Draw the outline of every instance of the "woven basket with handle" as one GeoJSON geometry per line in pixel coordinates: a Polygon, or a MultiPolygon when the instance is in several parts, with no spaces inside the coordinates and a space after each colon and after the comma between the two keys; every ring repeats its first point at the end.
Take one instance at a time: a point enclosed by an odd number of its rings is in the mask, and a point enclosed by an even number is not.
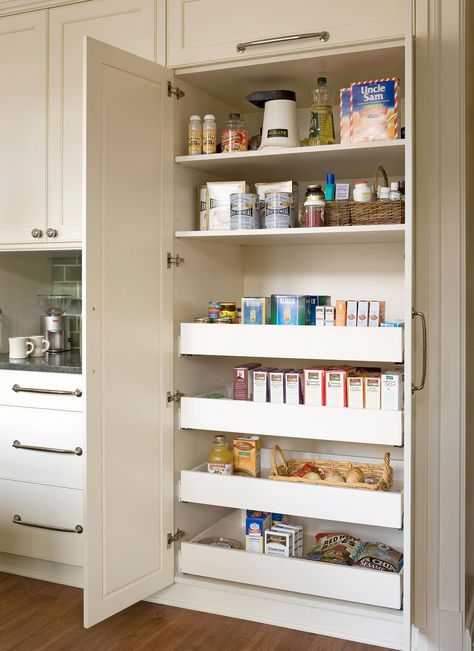
{"type": "Polygon", "coordinates": [[[390,453],[385,452],[383,464],[371,464],[333,461],[325,459],[294,459],[286,460],[280,447],[276,444],[272,450],[272,465],[269,479],[310,484],[318,484],[350,488],[357,488],[373,490],[387,490],[391,488],[393,481],[393,472],[390,463],[390,453]],[[349,470],[357,467],[364,473],[365,482],[350,483],[311,478],[292,476],[292,473],[300,469],[307,463],[311,463],[323,472],[330,469],[335,470],[344,478],[349,470]]]}

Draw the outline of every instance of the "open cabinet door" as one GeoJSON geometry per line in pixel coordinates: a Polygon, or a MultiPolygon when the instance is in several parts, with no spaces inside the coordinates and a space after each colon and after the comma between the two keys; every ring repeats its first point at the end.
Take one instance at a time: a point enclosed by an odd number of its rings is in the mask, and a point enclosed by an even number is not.
{"type": "Polygon", "coordinates": [[[167,94],[168,70],[156,64],[89,38],[85,42],[84,83],[84,166],[84,261],[85,273],[83,361],[86,384],[85,414],[87,449],[85,504],[85,626],[89,627],[173,582],[173,550],[167,546],[167,534],[173,531],[173,483],[172,408],[166,408],[166,391],[172,388],[172,272],[167,269],[166,254],[172,241],[172,101],[167,94]]]}

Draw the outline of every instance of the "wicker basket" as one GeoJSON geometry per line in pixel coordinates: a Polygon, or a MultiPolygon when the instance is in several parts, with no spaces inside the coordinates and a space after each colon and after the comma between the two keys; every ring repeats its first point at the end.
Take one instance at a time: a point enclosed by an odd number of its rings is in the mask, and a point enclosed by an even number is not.
{"type": "Polygon", "coordinates": [[[269,479],[310,484],[319,484],[350,488],[357,488],[373,490],[387,490],[391,488],[393,481],[393,472],[390,463],[390,453],[385,453],[383,464],[370,464],[346,462],[340,462],[323,459],[296,459],[286,460],[280,447],[275,445],[272,451],[272,466],[269,479]],[[344,478],[349,470],[356,467],[361,469],[369,483],[360,482],[356,483],[336,482],[319,479],[307,479],[303,477],[289,475],[302,467],[307,463],[311,463],[324,470],[334,469],[344,478]]]}
{"type": "Polygon", "coordinates": [[[388,178],[385,169],[380,165],[376,171],[374,176],[373,191],[373,199],[369,202],[341,201],[327,202],[325,208],[325,226],[364,225],[391,224],[400,224],[405,222],[405,205],[404,201],[394,201],[377,199],[375,193],[379,183],[379,175],[383,176],[385,186],[388,186],[388,178]]]}

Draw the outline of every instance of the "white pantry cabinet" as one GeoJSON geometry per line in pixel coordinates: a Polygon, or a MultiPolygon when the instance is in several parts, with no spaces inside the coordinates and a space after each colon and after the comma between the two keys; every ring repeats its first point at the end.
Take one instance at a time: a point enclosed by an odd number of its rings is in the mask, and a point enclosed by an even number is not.
{"type": "Polygon", "coordinates": [[[357,2],[335,0],[329,4],[323,0],[296,0],[290,4],[287,0],[242,0],[236,4],[233,0],[167,0],[168,24],[168,65],[176,68],[243,60],[256,57],[266,57],[284,54],[292,54],[317,50],[326,50],[348,45],[389,40],[404,37],[405,29],[404,0],[381,2],[377,0],[364,0],[357,2]],[[324,31],[330,33],[327,41],[321,41],[318,36],[307,38],[311,34],[318,34],[324,31]],[[244,48],[236,48],[240,44],[244,44],[244,48]]]}

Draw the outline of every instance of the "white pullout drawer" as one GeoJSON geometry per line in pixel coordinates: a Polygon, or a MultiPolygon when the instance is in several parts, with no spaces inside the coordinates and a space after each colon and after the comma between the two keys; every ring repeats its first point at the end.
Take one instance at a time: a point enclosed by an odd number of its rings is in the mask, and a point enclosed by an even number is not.
{"type": "Polygon", "coordinates": [[[24,407],[34,407],[48,409],[57,409],[69,411],[82,411],[82,375],[78,374],[5,370],[0,370],[0,404],[24,407]]]}
{"type": "Polygon", "coordinates": [[[82,491],[16,481],[0,480],[0,551],[20,555],[79,566],[83,565],[83,535],[76,532],[75,528],[83,525],[82,505],[83,501],[82,491]],[[71,533],[41,527],[53,527],[71,529],[71,533]],[[22,524],[14,521],[20,519],[22,524]]]}
{"type": "MultiPolygon", "coordinates": [[[[402,605],[403,572],[397,574],[373,570],[354,566],[350,567],[301,559],[276,557],[270,555],[245,552],[245,536],[243,531],[240,512],[234,512],[191,540],[181,544],[180,561],[180,571],[183,573],[300,593],[396,609],[400,609],[402,605]],[[212,536],[224,536],[239,540],[243,546],[242,550],[234,550],[199,544],[200,539],[212,536]]],[[[308,534],[305,538],[305,552],[311,548],[312,537],[308,534]]]]}
{"type": "Polygon", "coordinates": [[[0,406],[0,478],[25,481],[79,489],[83,488],[83,413],[52,410],[0,406]],[[32,448],[47,448],[47,450],[30,449],[32,448]]]}
{"type": "Polygon", "coordinates": [[[400,328],[373,328],[337,327],[319,328],[311,326],[245,325],[181,323],[180,353],[184,355],[202,355],[298,359],[379,362],[403,362],[403,340],[404,330],[400,328]]]}
{"type": "MultiPolygon", "coordinates": [[[[206,463],[191,470],[181,470],[180,501],[243,509],[249,509],[267,512],[285,513],[296,516],[401,529],[403,520],[403,493],[401,489],[393,488],[389,491],[383,491],[325,486],[239,476],[208,474],[206,463]]],[[[269,471],[262,469],[262,476],[268,476],[269,471]]]]}
{"type": "Polygon", "coordinates": [[[403,412],[362,409],[335,408],[285,404],[276,404],[224,399],[214,399],[199,397],[182,397],[180,404],[180,427],[184,429],[195,429],[248,434],[278,436],[323,440],[377,444],[393,446],[403,444],[403,412]]]}

